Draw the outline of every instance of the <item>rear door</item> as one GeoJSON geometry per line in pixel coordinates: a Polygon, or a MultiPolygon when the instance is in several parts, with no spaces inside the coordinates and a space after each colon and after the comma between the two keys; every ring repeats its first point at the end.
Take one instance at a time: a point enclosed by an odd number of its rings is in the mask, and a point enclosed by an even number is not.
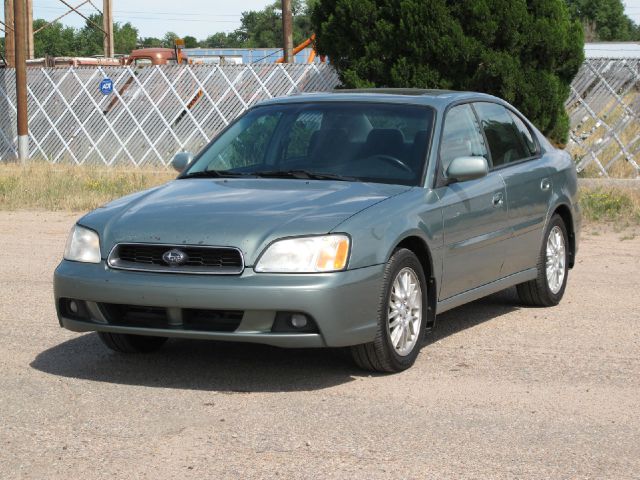
{"type": "Polygon", "coordinates": [[[476,117],[470,103],[452,107],[447,113],[445,118],[440,149],[439,176],[442,180],[436,190],[443,206],[444,244],[445,248],[442,279],[439,299],[440,301],[491,282],[499,278],[504,258],[504,245],[510,234],[507,218],[506,193],[504,181],[498,172],[491,172],[484,178],[446,185],[446,171],[450,163],[454,158],[466,156],[483,156],[489,160],[487,148],[476,117]]]}
{"type": "Polygon", "coordinates": [[[508,242],[502,276],[513,274],[536,266],[547,212],[552,190],[550,170],[530,129],[516,113],[499,104],[487,102],[479,102],[474,104],[490,149],[494,171],[500,174],[505,181],[509,224],[513,232],[513,238],[508,242]]]}

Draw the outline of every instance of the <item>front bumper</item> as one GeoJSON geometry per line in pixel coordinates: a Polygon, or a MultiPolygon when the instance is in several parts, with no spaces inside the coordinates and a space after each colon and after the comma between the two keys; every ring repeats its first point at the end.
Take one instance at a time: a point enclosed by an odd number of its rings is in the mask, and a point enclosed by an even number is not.
{"type": "Polygon", "coordinates": [[[136,272],[113,270],[104,265],[62,261],[54,273],[54,293],[60,325],[76,332],[95,331],[230,341],[262,343],[276,346],[296,348],[319,347],[339,347],[370,342],[374,340],[377,327],[378,305],[382,279],[383,265],[342,272],[323,274],[258,274],[248,268],[239,276],[209,276],[136,272]],[[104,314],[100,304],[116,304],[183,309],[241,310],[244,314],[237,329],[232,332],[190,330],[183,327],[151,328],[134,324],[112,324],[104,314]],[[273,333],[271,330],[277,312],[300,312],[309,316],[317,323],[318,333],[273,333]],[[70,298],[85,301],[90,315],[90,320],[77,320],[63,313],[60,308],[60,298],[70,298]]]}

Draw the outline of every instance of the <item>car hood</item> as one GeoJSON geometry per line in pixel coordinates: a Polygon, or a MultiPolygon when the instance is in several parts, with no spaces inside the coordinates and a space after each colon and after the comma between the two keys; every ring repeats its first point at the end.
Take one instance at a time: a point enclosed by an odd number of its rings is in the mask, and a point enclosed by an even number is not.
{"type": "Polygon", "coordinates": [[[86,215],[79,223],[98,232],[101,238],[102,253],[105,258],[112,247],[118,242],[141,242],[171,244],[234,246],[243,250],[247,266],[251,266],[264,247],[277,238],[302,235],[328,233],[346,219],[363,210],[386,199],[412,189],[406,186],[353,182],[286,179],[181,179],[153,189],[116,200],[86,215]]]}

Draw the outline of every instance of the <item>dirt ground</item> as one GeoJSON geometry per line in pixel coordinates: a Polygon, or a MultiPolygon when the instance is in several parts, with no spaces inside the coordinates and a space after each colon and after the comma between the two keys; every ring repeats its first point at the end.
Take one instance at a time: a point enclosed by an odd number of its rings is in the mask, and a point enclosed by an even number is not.
{"type": "Polygon", "coordinates": [[[59,328],[52,303],[52,273],[62,254],[66,234],[77,216],[69,213],[0,212],[0,317],[4,329],[0,339],[0,478],[394,478],[598,478],[627,479],[640,478],[640,238],[605,230],[584,234],[576,268],[570,274],[566,296],[560,306],[550,309],[520,308],[511,290],[441,315],[437,331],[426,342],[415,366],[404,374],[371,376],[360,372],[335,351],[278,349],[260,346],[173,340],[157,355],[123,357],[105,350],[95,334],[76,334],[59,328]]]}

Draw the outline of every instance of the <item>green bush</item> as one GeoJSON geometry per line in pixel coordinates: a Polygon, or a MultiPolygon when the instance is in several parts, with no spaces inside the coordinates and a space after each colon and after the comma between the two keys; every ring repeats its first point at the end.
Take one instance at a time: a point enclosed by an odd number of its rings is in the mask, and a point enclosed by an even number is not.
{"type": "Polygon", "coordinates": [[[570,84],[583,60],[583,32],[579,21],[571,20],[565,0],[541,0],[535,1],[513,0],[319,0],[312,10],[311,22],[317,36],[316,47],[319,53],[328,55],[339,73],[343,86],[350,88],[377,87],[411,87],[482,91],[504,98],[518,108],[537,125],[539,129],[557,143],[566,142],[569,122],[563,105],[570,92],[570,84]]]}

